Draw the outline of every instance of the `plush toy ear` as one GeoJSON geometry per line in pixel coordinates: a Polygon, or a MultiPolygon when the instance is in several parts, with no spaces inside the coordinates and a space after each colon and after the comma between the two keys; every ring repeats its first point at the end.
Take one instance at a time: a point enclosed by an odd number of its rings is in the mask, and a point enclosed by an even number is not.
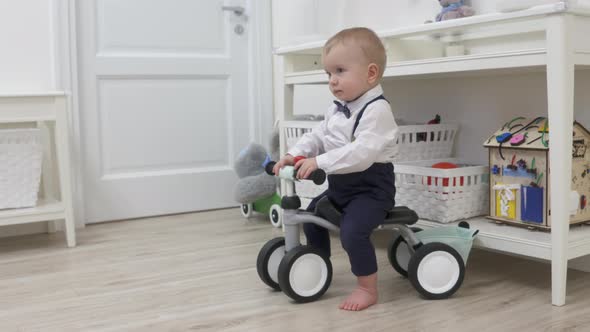
{"type": "Polygon", "coordinates": [[[268,153],[265,159],[262,164],[262,167],[265,168],[266,168],[266,165],[272,161],[271,157],[268,153]]]}
{"type": "Polygon", "coordinates": [[[266,149],[262,145],[254,143],[250,143],[247,147],[242,150],[234,162],[234,169],[239,178],[247,176],[255,175],[264,172],[264,167],[263,169],[262,164],[266,158],[267,154],[266,149]]]}

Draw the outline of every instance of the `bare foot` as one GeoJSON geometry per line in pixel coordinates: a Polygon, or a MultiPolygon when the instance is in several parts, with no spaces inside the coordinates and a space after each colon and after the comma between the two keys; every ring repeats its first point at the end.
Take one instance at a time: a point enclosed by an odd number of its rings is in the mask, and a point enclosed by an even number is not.
{"type": "Polygon", "coordinates": [[[377,274],[375,273],[368,276],[364,276],[358,277],[358,284],[356,289],[340,304],[339,308],[343,310],[354,311],[359,311],[367,308],[372,305],[377,303],[378,298],[377,287],[377,274]]]}

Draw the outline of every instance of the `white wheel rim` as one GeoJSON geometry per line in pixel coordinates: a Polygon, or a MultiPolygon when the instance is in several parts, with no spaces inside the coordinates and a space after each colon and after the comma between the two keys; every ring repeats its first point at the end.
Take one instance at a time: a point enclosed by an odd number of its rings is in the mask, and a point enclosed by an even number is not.
{"type": "Polygon", "coordinates": [[[444,251],[435,251],[425,256],[420,262],[418,267],[417,276],[419,284],[428,292],[434,294],[442,294],[452,289],[456,284],[460,275],[460,269],[459,264],[455,257],[449,253],[444,251]]]}
{"type": "Polygon", "coordinates": [[[284,245],[275,249],[271,254],[268,261],[267,266],[267,272],[271,279],[276,283],[278,283],[278,271],[280,263],[285,254],[285,247],[284,245]]]}
{"type": "Polygon", "coordinates": [[[282,226],[281,225],[281,218],[280,211],[277,207],[273,205],[271,208],[269,217],[272,225],[276,227],[282,226]],[[277,216],[276,221],[273,217],[273,214],[275,211],[277,216]]]}
{"type": "Polygon", "coordinates": [[[241,212],[244,217],[249,217],[251,213],[252,208],[251,204],[242,204],[242,206],[240,208],[241,212]],[[243,210],[247,209],[246,210],[246,211],[243,210]]]}
{"type": "Polygon", "coordinates": [[[397,247],[395,254],[396,261],[403,270],[407,271],[409,262],[411,256],[407,243],[403,240],[397,247]]]}
{"type": "Polygon", "coordinates": [[[328,271],[326,263],[321,257],[316,254],[304,254],[297,259],[293,264],[290,270],[289,276],[289,280],[292,290],[297,294],[304,297],[309,297],[315,295],[323,288],[327,281],[328,275],[328,271]]]}

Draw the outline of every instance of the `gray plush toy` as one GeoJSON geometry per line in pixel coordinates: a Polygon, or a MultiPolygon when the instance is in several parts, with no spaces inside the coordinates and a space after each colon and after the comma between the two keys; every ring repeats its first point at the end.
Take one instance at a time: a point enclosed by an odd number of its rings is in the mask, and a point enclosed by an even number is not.
{"type": "Polygon", "coordinates": [[[240,152],[234,164],[234,168],[237,174],[240,179],[237,183],[234,189],[234,199],[241,204],[241,211],[244,217],[249,218],[254,211],[265,214],[268,214],[272,225],[279,228],[282,225],[280,204],[281,198],[277,193],[278,179],[265,173],[265,167],[268,162],[272,160],[277,160],[279,152],[279,137],[278,130],[275,130],[271,138],[271,146],[272,150],[270,156],[262,145],[254,143],[250,144],[240,152]]]}
{"type": "Polygon", "coordinates": [[[250,143],[247,147],[242,150],[236,160],[234,166],[236,173],[240,179],[234,189],[234,199],[238,202],[244,204],[253,202],[261,198],[269,196],[275,193],[277,182],[274,177],[267,175],[264,170],[265,162],[271,159],[266,150],[262,145],[254,143],[250,143]]]}

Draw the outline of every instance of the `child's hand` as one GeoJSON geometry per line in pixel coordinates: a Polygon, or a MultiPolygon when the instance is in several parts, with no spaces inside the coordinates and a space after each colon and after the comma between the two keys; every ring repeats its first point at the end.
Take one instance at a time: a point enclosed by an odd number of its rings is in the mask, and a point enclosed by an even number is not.
{"type": "Polygon", "coordinates": [[[281,158],[275,165],[273,168],[273,173],[278,176],[280,169],[284,167],[285,166],[294,164],[294,157],[288,154],[287,154],[281,158]]]}
{"type": "Polygon", "coordinates": [[[318,167],[315,156],[314,158],[309,158],[300,160],[295,164],[295,168],[298,170],[297,173],[297,178],[302,179],[306,179],[310,176],[312,172],[318,169],[318,167]]]}

